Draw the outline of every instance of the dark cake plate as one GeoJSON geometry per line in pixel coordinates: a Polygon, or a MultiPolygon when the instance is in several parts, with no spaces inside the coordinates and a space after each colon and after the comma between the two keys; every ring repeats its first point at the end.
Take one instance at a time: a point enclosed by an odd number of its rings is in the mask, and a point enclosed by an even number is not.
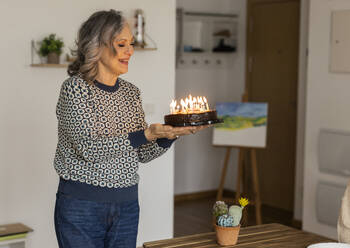
{"type": "Polygon", "coordinates": [[[174,127],[180,127],[195,126],[199,126],[215,124],[219,123],[223,123],[223,120],[221,119],[216,119],[214,120],[203,121],[197,122],[184,123],[178,124],[168,124],[166,125],[170,125],[174,127]]]}

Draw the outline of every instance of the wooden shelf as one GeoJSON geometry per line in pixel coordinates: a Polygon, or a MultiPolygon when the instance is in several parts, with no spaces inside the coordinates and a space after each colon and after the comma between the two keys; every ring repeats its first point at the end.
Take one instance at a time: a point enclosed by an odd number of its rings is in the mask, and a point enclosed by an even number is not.
{"type": "Polygon", "coordinates": [[[238,53],[236,51],[228,52],[215,52],[209,51],[205,51],[203,52],[182,52],[181,55],[186,56],[210,56],[215,57],[222,56],[226,56],[238,53]]]}
{"type": "Polygon", "coordinates": [[[68,64],[32,64],[29,66],[34,67],[43,67],[58,68],[64,68],[68,67],[68,64]]]}
{"type": "Polygon", "coordinates": [[[135,47],[134,50],[137,51],[154,51],[158,49],[156,48],[147,48],[135,47]]]}
{"type": "MultiPolygon", "coordinates": [[[[32,64],[29,66],[34,67],[38,67],[55,68],[64,68],[68,67],[68,64],[49,64],[41,63],[43,64],[38,63],[40,64],[32,64]]],[[[137,51],[154,51],[158,49],[156,48],[147,48],[135,47],[134,50],[137,51]]],[[[74,57],[67,56],[69,57],[66,57],[67,62],[69,63],[74,61],[74,57]]]]}

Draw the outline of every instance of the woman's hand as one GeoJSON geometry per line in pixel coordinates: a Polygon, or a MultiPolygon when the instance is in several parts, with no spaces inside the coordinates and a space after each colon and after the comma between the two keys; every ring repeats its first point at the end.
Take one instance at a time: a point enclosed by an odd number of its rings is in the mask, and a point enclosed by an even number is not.
{"type": "Polygon", "coordinates": [[[211,125],[192,127],[173,127],[169,125],[165,125],[157,123],[158,124],[152,124],[144,131],[147,141],[151,141],[155,140],[159,138],[163,138],[174,139],[179,137],[180,136],[191,134],[195,134],[197,132],[210,126],[211,125]]]}

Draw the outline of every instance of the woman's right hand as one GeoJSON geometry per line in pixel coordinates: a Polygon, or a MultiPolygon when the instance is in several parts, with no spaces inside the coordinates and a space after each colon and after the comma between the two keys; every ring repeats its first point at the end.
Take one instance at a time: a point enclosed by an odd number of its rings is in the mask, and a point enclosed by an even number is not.
{"type": "Polygon", "coordinates": [[[157,123],[158,124],[151,124],[145,131],[146,140],[151,141],[155,140],[159,138],[163,138],[174,139],[179,137],[180,136],[191,134],[195,134],[196,132],[206,128],[210,126],[189,127],[173,127],[169,125],[165,125],[157,123]]]}

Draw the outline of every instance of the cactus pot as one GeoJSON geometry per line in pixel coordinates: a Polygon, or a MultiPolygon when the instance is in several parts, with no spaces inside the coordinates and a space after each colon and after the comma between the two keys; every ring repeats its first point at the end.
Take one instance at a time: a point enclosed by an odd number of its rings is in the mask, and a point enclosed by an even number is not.
{"type": "Polygon", "coordinates": [[[217,241],[219,244],[219,245],[224,246],[235,245],[237,242],[240,229],[240,225],[233,227],[224,227],[216,225],[215,224],[215,229],[216,233],[217,241]]]}

